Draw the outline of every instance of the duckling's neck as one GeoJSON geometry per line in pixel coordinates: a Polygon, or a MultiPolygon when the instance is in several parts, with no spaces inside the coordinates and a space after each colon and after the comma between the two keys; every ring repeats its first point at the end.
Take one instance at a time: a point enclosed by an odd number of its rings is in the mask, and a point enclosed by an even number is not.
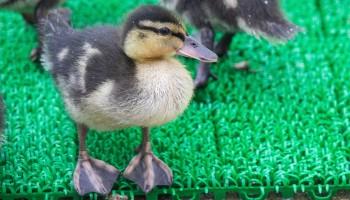
{"type": "Polygon", "coordinates": [[[160,57],[144,58],[131,58],[135,61],[134,62],[140,65],[153,63],[157,63],[166,62],[168,60],[175,59],[168,56],[158,56],[160,57]]]}
{"type": "Polygon", "coordinates": [[[149,79],[153,79],[150,77],[165,77],[173,75],[178,75],[182,77],[190,78],[189,73],[186,69],[184,65],[174,58],[172,57],[162,57],[164,58],[154,59],[148,59],[136,60],[135,62],[138,76],[143,77],[143,76],[147,77],[148,75],[149,79]]]}
{"type": "Polygon", "coordinates": [[[142,101],[148,102],[147,105],[152,107],[152,114],[154,117],[148,123],[156,125],[173,119],[184,111],[188,105],[193,94],[194,87],[192,78],[190,74],[180,62],[173,58],[166,58],[168,59],[154,60],[148,62],[136,63],[137,68],[137,72],[136,74],[138,83],[138,87],[141,91],[142,96],[138,98],[145,99],[142,101]]]}
{"type": "Polygon", "coordinates": [[[190,74],[186,68],[183,64],[173,57],[164,57],[160,59],[146,59],[135,61],[136,66],[137,70],[137,74],[141,76],[145,76],[159,78],[171,76],[169,78],[174,75],[178,75],[180,77],[189,78],[192,80],[191,76],[188,74],[190,74]]]}

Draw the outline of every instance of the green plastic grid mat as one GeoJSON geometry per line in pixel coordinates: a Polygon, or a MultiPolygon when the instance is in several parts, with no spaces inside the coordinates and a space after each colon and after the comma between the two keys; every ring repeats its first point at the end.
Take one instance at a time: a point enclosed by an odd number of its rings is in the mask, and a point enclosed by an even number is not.
{"type": "MultiPolygon", "coordinates": [[[[156,199],[158,195],[169,195],[175,199],[202,199],[201,194],[212,194],[211,198],[224,199],[227,193],[238,193],[242,199],[264,199],[269,192],[279,193],[286,198],[298,192],[306,192],[314,199],[328,199],[339,190],[350,190],[350,18],[347,6],[350,0],[313,0],[307,1],[283,0],[283,6],[289,18],[305,28],[306,32],[287,44],[278,47],[241,33],[235,38],[228,56],[212,68],[220,80],[211,82],[207,89],[198,91],[192,103],[184,115],[175,121],[152,130],[152,140],[155,153],[171,167],[174,173],[174,183],[172,188],[159,188],[148,194],[148,199],[156,199]],[[232,68],[234,63],[247,59],[256,73],[236,71],[232,68]]],[[[0,199],[79,199],[72,186],[72,175],[77,159],[77,138],[74,125],[65,112],[63,104],[49,75],[28,60],[28,53],[36,44],[35,30],[26,24],[18,14],[0,10],[0,71],[1,91],[4,95],[7,109],[6,139],[1,156],[0,177],[0,199]]],[[[89,132],[88,147],[93,156],[112,164],[120,169],[124,169],[132,157],[140,138],[140,132],[136,127],[111,133],[89,132]]],[[[63,5],[73,10],[73,23],[77,28],[98,23],[121,23],[124,13],[142,3],[142,1],[125,1],[71,0],[63,5]]],[[[129,195],[130,199],[143,194],[130,182],[121,178],[115,187],[117,193],[129,195]]],[[[184,60],[194,73],[196,61],[184,60]]],[[[151,0],[143,3],[155,3],[151,0]]]]}

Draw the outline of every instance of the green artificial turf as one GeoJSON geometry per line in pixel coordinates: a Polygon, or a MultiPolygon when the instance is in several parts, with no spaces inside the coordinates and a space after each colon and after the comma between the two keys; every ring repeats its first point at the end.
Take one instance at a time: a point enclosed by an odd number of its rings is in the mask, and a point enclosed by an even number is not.
{"type": "MultiPolygon", "coordinates": [[[[263,40],[258,40],[243,33],[235,37],[228,56],[212,67],[214,73],[219,77],[219,81],[212,81],[206,89],[198,91],[187,111],[177,120],[152,130],[153,151],[173,169],[174,183],[171,189],[155,189],[149,196],[167,193],[178,199],[183,194],[197,199],[199,193],[213,192],[217,199],[224,198],[226,191],[238,192],[242,198],[248,199],[247,194],[255,195],[255,199],[264,198],[269,191],[282,192],[282,196],[291,196],[295,192],[308,192],[316,199],[329,196],[338,190],[350,188],[350,23],[349,9],[350,0],[283,0],[283,6],[289,18],[297,24],[305,28],[305,32],[285,45],[272,45],[263,40]],[[248,59],[256,74],[233,70],[233,63],[248,59]]],[[[0,10],[0,90],[3,94],[7,108],[5,140],[0,160],[0,199],[22,198],[47,199],[66,196],[77,198],[72,183],[72,175],[77,159],[77,138],[75,126],[65,111],[63,103],[49,75],[28,59],[28,54],[36,44],[36,34],[34,28],[26,24],[19,14],[0,10]]],[[[125,168],[134,155],[134,150],[140,142],[141,135],[138,127],[107,133],[89,132],[88,147],[91,154],[121,169],[125,168]]],[[[122,22],[126,12],[142,3],[155,3],[155,1],[129,1],[69,0],[63,6],[73,9],[73,23],[75,27],[84,27],[89,25],[105,23],[117,24],[122,22]]],[[[132,195],[140,194],[133,183],[121,178],[115,187],[116,192],[132,195]]],[[[183,60],[194,74],[196,61],[183,60]]]]}

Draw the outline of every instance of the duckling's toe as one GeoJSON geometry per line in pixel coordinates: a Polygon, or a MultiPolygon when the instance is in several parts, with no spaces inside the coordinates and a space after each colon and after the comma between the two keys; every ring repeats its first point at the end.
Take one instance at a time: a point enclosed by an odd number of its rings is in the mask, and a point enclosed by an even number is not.
{"type": "Polygon", "coordinates": [[[143,153],[141,152],[132,160],[128,166],[123,174],[124,177],[134,182],[146,193],[152,190],[156,186],[170,186],[173,181],[173,176],[170,168],[166,164],[151,153],[143,153]]]}
{"type": "Polygon", "coordinates": [[[99,193],[104,195],[109,194],[115,182],[118,177],[120,172],[112,166],[100,160],[94,159],[87,156],[84,158],[79,160],[74,173],[74,185],[77,191],[80,195],[84,195],[88,193],[93,192],[99,193]]]}

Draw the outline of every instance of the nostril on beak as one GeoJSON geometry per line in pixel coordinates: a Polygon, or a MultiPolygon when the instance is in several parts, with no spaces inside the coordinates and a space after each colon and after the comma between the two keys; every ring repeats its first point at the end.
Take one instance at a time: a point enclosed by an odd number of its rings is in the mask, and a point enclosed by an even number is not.
{"type": "Polygon", "coordinates": [[[196,43],[192,42],[191,45],[192,46],[195,48],[199,47],[198,46],[196,43]]]}

